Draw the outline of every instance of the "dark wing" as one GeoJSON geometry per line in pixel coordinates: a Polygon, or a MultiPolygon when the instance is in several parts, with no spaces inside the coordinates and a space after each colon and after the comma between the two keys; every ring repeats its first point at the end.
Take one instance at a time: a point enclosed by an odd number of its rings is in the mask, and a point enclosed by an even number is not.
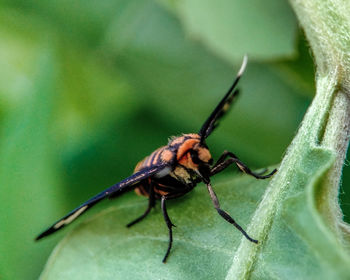
{"type": "Polygon", "coordinates": [[[116,184],[103,191],[90,199],[78,207],[56,222],[53,225],[36,237],[36,241],[55,232],[61,229],[72,222],[81,215],[97,203],[107,197],[114,195],[118,192],[124,191],[126,187],[131,186],[145,179],[162,171],[166,170],[167,165],[158,165],[160,166],[155,166],[144,169],[136,173],[116,184]]]}
{"type": "Polygon", "coordinates": [[[205,122],[200,130],[199,134],[201,137],[201,142],[205,142],[204,141],[218,124],[218,120],[226,113],[234,99],[238,94],[239,92],[238,90],[234,90],[238,83],[246,67],[247,61],[247,56],[244,56],[244,58],[240,69],[232,85],[229,89],[228,91],[220,102],[205,122]]]}

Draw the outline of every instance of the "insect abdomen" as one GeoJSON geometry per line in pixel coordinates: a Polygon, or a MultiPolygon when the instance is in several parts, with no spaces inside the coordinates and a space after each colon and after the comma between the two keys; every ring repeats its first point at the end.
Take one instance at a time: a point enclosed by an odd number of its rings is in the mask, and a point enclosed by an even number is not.
{"type": "MultiPolygon", "coordinates": [[[[136,166],[134,170],[134,173],[138,172],[144,168],[157,165],[161,163],[162,162],[161,155],[165,148],[165,146],[159,148],[139,162],[136,166]]],[[[136,194],[141,196],[145,196],[148,197],[149,195],[149,187],[150,181],[153,179],[149,178],[147,183],[142,182],[138,184],[138,185],[135,189],[136,194]]]]}
{"type": "Polygon", "coordinates": [[[137,164],[134,170],[134,174],[135,173],[139,171],[144,168],[158,165],[159,164],[162,162],[161,155],[163,151],[165,148],[165,146],[161,147],[156,150],[148,156],[146,157],[137,164]]]}

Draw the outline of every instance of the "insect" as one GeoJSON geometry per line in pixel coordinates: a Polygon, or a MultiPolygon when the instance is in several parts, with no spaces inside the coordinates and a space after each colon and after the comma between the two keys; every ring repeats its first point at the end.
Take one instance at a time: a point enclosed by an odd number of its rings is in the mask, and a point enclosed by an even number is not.
{"type": "Polygon", "coordinates": [[[239,170],[258,179],[265,179],[271,177],[277,170],[275,169],[270,173],[266,175],[259,173],[255,173],[247,166],[234,154],[226,150],[214,164],[208,147],[205,142],[207,138],[217,126],[219,121],[226,112],[239,92],[236,87],[246,67],[247,59],[245,55],[240,69],[233,83],[228,91],[203,125],[198,134],[184,134],[178,137],[171,138],[166,146],[161,147],[146,157],[136,165],[133,175],[125,179],[96,195],[78,207],[56,222],[50,227],[39,235],[36,240],[41,239],[63,228],[75,220],[89,209],[102,200],[106,198],[114,198],[126,192],[134,189],[137,194],[148,197],[148,207],[142,215],[127,225],[128,228],[141,221],[150,213],[151,209],[155,206],[156,200],[160,200],[162,213],[168,229],[169,237],[168,247],[165,255],[162,261],[165,263],[169,255],[173,241],[172,227],[174,226],[167,212],[166,201],[180,197],[191,191],[200,182],[206,184],[208,191],[215,208],[220,216],[233,225],[251,242],[258,243],[258,241],[250,237],[240,225],[226,212],[220,206],[219,201],[211,185],[210,178],[216,174],[222,171],[230,165],[235,164],[239,170]]]}

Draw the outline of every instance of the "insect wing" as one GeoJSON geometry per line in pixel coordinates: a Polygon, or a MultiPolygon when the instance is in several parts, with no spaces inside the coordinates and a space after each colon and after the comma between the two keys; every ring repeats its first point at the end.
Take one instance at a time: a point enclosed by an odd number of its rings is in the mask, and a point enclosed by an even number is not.
{"type": "Polygon", "coordinates": [[[156,174],[168,169],[168,165],[159,165],[143,169],[127,178],[103,191],[90,199],[78,207],[73,210],[65,216],[53,224],[53,225],[36,237],[36,241],[55,232],[61,229],[72,222],[80,216],[97,203],[107,197],[114,195],[118,192],[124,191],[126,187],[131,186],[151,176],[156,174]]]}
{"type": "Polygon", "coordinates": [[[210,135],[211,133],[219,124],[220,119],[229,111],[233,102],[238,95],[239,94],[239,90],[237,89],[226,99],[221,109],[215,116],[215,117],[208,127],[205,134],[207,138],[210,135]]]}
{"type": "Polygon", "coordinates": [[[247,56],[245,56],[242,63],[241,67],[232,85],[229,89],[228,91],[220,102],[216,107],[209,117],[205,122],[200,130],[199,134],[201,137],[201,142],[203,142],[210,134],[217,125],[217,121],[226,113],[231,104],[233,100],[238,94],[238,90],[234,90],[239,82],[240,78],[244,71],[246,67],[247,61],[247,56]]]}

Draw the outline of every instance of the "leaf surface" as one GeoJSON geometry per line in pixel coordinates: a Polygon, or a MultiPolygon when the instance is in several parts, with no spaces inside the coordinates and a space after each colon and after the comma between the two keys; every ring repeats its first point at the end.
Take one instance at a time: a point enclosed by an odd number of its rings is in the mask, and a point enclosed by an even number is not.
{"type": "Polygon", "coordinates": [[[272,0],[262,1],[257,0],[239,1],[224,0],[219,2],[207,0],[184,0],[180,1],[162,0],[166,5],[178,15],[185,28],[191,36],[202,42],[207,46],[215,53],[229,61],[235,62],[241,59],[247,52],[253,59],[276,59],[276,57],[285,57],[294,55],[294,38],[296,30],[296,20],[291,9],[285,1],[272,0]]]}
{"type": "MultiPolygon", "coordinates": [[[[161,262],[166,250],[168,242],[168,232],[158,205],[144,221],[130,228],[126,228],[126,224],[142,213],[147,206],[147,201],[131,193],[112,201],[108,201],[109,206],[102,210],[103,206],[66,236],[56,248],[51,256],[43,273],[41,279],[188,279],[224,279],[229,268],[233,254],[242,237],[239,231],[220,217],[213,207],[206,189],[202,183],[192,192],[180,200],[169,201],[168,206],[169,215],[176,226],[174,230],[174,242],[172,251],[166,264],[161,262]]],[[[267,181],[257,181],[246,176],[236,175],[234,179],[214,180],[213,185],[224,209],[231,213],[236,220],[245,228],[265,188],[267,181]]]]}

